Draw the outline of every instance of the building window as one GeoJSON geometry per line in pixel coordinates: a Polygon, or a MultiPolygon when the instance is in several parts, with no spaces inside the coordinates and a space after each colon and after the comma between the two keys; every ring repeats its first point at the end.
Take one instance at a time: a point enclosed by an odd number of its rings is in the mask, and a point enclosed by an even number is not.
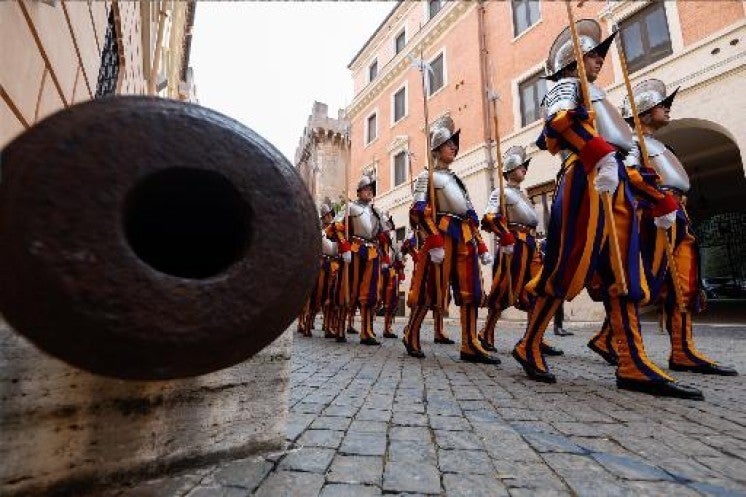
{"type": "Polygon", "coordinates": [[[407,151],[399,151],[394,157],[394,187],[402,184],[406,181],[407,177],[407,151]]]}
{"type": "Polygon", "coordinates": [[[625,20],[621,24],[621,33],[622,43],[630,72],[636,71],[673,53],[664,2],[652,2],[649,6],[625,20]]]}
{"type": "Polygon", "coordinates": [[[406,114],[406,87],[403,87],[394,94],[393,99],[393,122],[395,123],[402,119],[406,114]]]}
{"type": "Polygon", "coordinates": [[[443,4],[442,0],[429,0],[428,3],[428,11],[429,19],[432,19],[442,8],[443,4]]]}
{"type": "Polygon", "coordinates": [[[444,57],[442,53],[429,63],[432,68],[432,73],[428,72],[429,82],[429,95],[431,95],[444,86],[444,57]]]}
{"type": "Polygon", "coordinates": [[[377,136],[377,114],[373,112],[367,119],[367,125],[366,144],[371,143],[377,136]]]}
{"type": "Polygon", "coordinates": [[[546,80],[541,77],[542,73],[540,72],[520,83],[519,84],[519,93],[521,113],[521,125],[525,126],[539,119],[540,117],[540,104],[545,95],[547,90],[546,85],[546,80]]]}
{"type": "Polygon", "coordinates": [[[374,80],[376,77],[378,73],[378,65],[377,60],[374,60],[372,64],[369,67],[369,82],[374,80]]]}
{"type": "Polygon", "coordinates": [[[395,232],[396,234],[396,241],[399,242],[403,241],[406,235],[406,228],[402,226],[403,227],[396,228],[395,232]]]}
{"type": "Polygon", "coordinates": [[[511,0],[513,16],[514,36],[517,36],[538,21],[540,16],[540,9],[539,0],[511,0]]]}
{"type": "Polygon", "coordinates": [[[401,52],[404,48],[406,44],[406,34],[404,30],[403,30],[396,36],[395,41],[395,53],[397,54],[401,52]]]}

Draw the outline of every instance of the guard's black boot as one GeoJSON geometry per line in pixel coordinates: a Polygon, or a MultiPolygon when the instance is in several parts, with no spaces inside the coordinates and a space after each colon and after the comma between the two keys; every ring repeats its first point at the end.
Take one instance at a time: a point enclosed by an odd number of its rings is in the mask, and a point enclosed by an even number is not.
{"type": "Polygon", "coordinates": [[[513,358],[521,364],[528,377],[536,381],[547,383],[556,383],[556,378],[554,374],[548,371],[544,372],[534,367],[522,358],[520,356],[516,350],[514,349],[512,353],[513,358]]]}
{"type": "Polygon", "coordinates": [[[659,381],[639,380],[616,378],[617,388],[633,391],[650,394],[655,396],[670,397],[694,400],[704,400],[704,396],[699,389],[686,385],[679,384],[671,381],[659,381]]]}
{"type": "Polygon", "coordinates": [[[540,351],[543,355],[550,356],[560,356],[564,355],[564,351],[560,349],[556,348],[544,343],[540,344],[540,351]]]}
{"type": "Polygon", "coordinates": [[[738,376],[739,373],[733,368],[726,366],[719,365],[714,363],[710,363],[699,365],[677,365],[669,361],[669,368],[673,371],[680,371],[697,373],[702,374],[726,376],[738,376]]]}

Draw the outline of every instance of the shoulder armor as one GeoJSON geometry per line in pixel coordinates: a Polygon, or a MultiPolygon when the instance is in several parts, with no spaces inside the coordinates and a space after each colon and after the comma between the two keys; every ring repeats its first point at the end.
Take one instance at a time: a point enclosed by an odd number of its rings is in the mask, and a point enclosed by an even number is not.
{"type": "Polygon", "coordinates": [[[418,176],[415,184],[413,197],[415,202],[423,201],[427,201],[428,191],[428,171],[422,171],[418,176]]]}
{"type": "Polygon", "coordinates": [[[556,85],[549,90],[544,98],[543,105],[546,109],[546,115],[550,116],[562,110],[569,110],[577,108],[580,102],[580,87],[578,78],[563,78],[556,85]]]}
{"type": "Polygon", "coordinates": [[[664,143],[651,136],[646,136],[644,137],[648,155],[652,158],[665,153],[669,150],[664,143]]]}
{"type": "Polygon", "coordinates": [[[439,170],[435,170],[433,175],[434,189],[441,189],[445,187],[452,179],[452,173],[449,171],[439,170]]]}
{"type": "Polygon", "coordinates": [[[600,101],[606,98],[606,93],[604,90],[593,83],[589,83],[589,95],[592,102],[600,101]]]}
{"type": "Polygon", "coordinates": [[[358,217],[364,212],[365,208],[356,202],[352,202],[350,203],[349,212],[349,217],[358,217]]]}
{"type": "Polygon", "coordinates": [[[505,199],[506,205],[514,205],[519,203],[524,200],[522,196],[520,191],[516,188],[506,187],[505,190],[505,199]]]}

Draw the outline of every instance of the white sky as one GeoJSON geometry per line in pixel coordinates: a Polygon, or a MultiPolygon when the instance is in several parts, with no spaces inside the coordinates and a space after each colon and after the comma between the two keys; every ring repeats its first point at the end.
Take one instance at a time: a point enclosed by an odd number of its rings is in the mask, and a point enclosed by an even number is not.
{"type": "Polygon", "coordinates": [[[197,95],[201,105],[212,108],[243,123],[273,143],[292,163],[296,147],[315,100],[328,104],[330,117],[337,117],[337,109],[346,107],[352,100],[352,76],[346,66],[394,6],[395,2],[199,2],[197,6],[190,59],[190,64],[194,69],[197,95]]]}

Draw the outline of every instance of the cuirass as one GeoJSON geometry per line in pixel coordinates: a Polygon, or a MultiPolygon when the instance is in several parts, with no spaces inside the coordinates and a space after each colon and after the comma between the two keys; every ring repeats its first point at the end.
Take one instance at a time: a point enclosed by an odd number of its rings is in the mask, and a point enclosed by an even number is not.
{"type": "Polygon", "coordinates": [[[471,207],[471,203],[466,192],[464,190],[453,172],[449,170],[435,170],[433,176],[434,186],[438,212],[451,213],[460,216],[465,216],[471,207]]]}
{"type": "Polygon", "coordinates": [[[350,205],[349,217],[350,229],[350,236],[356,236],[371,241],[373,240],[380,230],[380,222],[378,218],[375,214],[371,203],[366,204],[362,204],[358,202],[352,202],[350,205]]]}
{"type": "Polygon", "coordinates": [[[622,117],[617,108],[607,99],[604,91],[593,84],[589,84],[589,90],[592,104],[595,114],[595,126],[598,133],[608,142],[625,151],[629,151],[632,147],[633,143],[633,136],[632,131],[629,126],[622,117]]]}
{"type": "Polygon", "coordinates": [[[673,152],[669,149],[660,141],[650,136],[645,136],[645,142],[649,158],[651,164],[656,170],[661,179],[661,185],[665,187],[675,188],[686,194],[690,187],[689,177],[683,166],[673,152]]]}
{"type": "Polygon", "coordinates": [[[505,187],[505,196],[507,219],[508,223],[516,223],[532,227],[538,226],[538,218],[534,208],[527,197],[518,188],[512,187],[505,187]]]}

